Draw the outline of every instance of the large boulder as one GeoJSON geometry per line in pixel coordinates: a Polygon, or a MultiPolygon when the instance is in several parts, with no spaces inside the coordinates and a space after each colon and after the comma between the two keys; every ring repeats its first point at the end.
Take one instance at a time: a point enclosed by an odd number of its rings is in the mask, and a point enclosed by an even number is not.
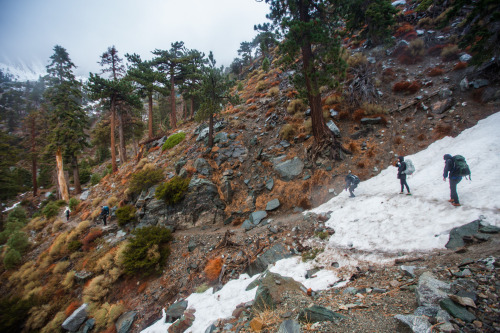
{"type": "Polygon", "coordinates": [[[256,296],[253,305],[253,309],[256,311],[261,311],[267,309],[274,309],[285,300],[285,295],[295,294],[299,297],[304,295],[305,288],[301,283],[296,281],[292,278],[282,276],[276,273],[273,273],[268,271],[261,277],[250,284],[246,289],[251,289],[257,286],[256,296]]]}
{"type": "Polygon", "coordinates": [[[298,320],[301,322],[305,322],[309,323],[313,322],[330,321],[334,321],[346,318],[345,316],[336,313],[328,309],[321,306],[314,305],[310,307],[302,310],[301,310],[298,316],[298,320]]]}
{"type": "Polygon", "coordinates": [[[186,196],[181,202],[172,206],[167,205],[164,201],[155,199],[145,201],[143,209],[139,215],[140,221],[138,227],[154,225],[164,226],[173,230],[182,229],[186,229],[198,226],[211,225],[224,222],[225,217],[224,212],[225,206],[220,197],[216,186],[210,180],[193,177],[190,182],[186,196]]]}
{"type": "Polygon", "coordinates": [[[255,261],[250,264],[247,269],[247,273],[251,276],[263,272],[267,269],[270,264],[274,264],[279,260],[290,257],[291,255],[289,251],[281,244],[276,244],[263,253],[257,257],[255,261]]]}
{"type": "Polygon", "coordinates": [[[62,323],[62,327],[66,330],[73,332],[77,330],[84,321],[86,320],[87,316],[87,312],[86,310],[88,305],[85,303],[77,309],[62,323]]]}
{"type": "Polygon", "coordinates": [[[433,307],[438,305],[440,301],[446,298],[451,288],[450,284],[444,282],[437,279],[432,273],[428,272],[424,272],[420,277],[416,291],[417,301],[420,306],[424,306],[433,307]]]}
{"type": "Polygon", "coordinates": [[[293,159],[282,162],[276,163],[273,168],[278,172],[282,179],[289,181],[293,179],[301,174],[304,168],[304,164],[302,160],[297,157],[293,158],[293,159]]]}
{"type": "Polygon", "coordinates": [[[133,322],[135,319],[137,313],[135,311],[131,311],[123,314],[119,317],[115,324],[116,332],[119,333],[127,333],[129,332],[133,322]]]}

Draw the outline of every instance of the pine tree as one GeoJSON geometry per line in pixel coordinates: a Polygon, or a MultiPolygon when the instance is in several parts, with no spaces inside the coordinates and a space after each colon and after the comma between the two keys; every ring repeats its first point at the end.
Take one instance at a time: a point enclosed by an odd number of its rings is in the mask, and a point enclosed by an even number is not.
{"type": "Polygon", "coordinates": [[[186,60],[182,67],[183,75],[182,75],[184,79],[180,86],[180,91],[186,100],[189,100],[190,110],[190,117],[194,117],[194,109],[195,99],[199,99],[199,90],[203,76],[203,69],[207,61],[205,54],[197,50],[191,50],[186,53],[186,60]]]}
{"type": "Polygon", "coordinates": [[[184,42],[179,42],[171,43],[171,50],[161,50],[157,49],[152,53],[157,56],[153,61],[160,72],[162,72],[168,76],[170,84],[170,97],[171,107],[170,124],[171,128],[175,129],[177,125],[176,106],[175,85],[182,80],[182,65],[187,59],[185,55],[186,51],[184,46],[184,42]]]}
{"type": "Polygon", "coordinates": [[[81,188],[79,180],[78,163],[77,156],[83,148],[87,146],[85,130],[87,127],[87,117],[81,105],[82,98],[81,85],[75,78],[72,70],[76,67],[70,59],[67,50],[57,44],[54,48],[54,54],[50,57],[51,62],[47,67],[47,81],[48,87],[45,92],[50,130],[47,149],[56,154],[57,169],[58,175],[59,189],[62,200],[69,200],[69,195],[63,171],[63,154],[70,158],[72,164],[75,189],[77,193],[81,193],[81,188]]]}
{"type": "Polygon", "coordinates": [[[136,54],[126,54],[127,59],[132,65],[127,72],[126,78],[136,83],[139,87],[140,93],[146,96],[148,101],[148,138],[150,139],[154,137],[153,126],[153,95],[156,89],[157,91],[156,83],[159,79],[158,73],[154,69],[152,61],[142,61],[140,56],[136,54]]]}
{"type": "Polygon", "coordinates": [[[117,110],[123,111],[118,113],[120,121],[119,134],[119,144],[122,163],[126,161],[125,144],[123,124],[123,114],[128,106],[140,107],[141,103],[139,98],[134,92],[134,88],[129,80],[123,80],[123,76],[125,72],[125,68],[114,45],[102,54],[100,63],[103,68],[102,73],[110,73],[110,79],[105,79],[96,74],[90,73],[89,84],[88,82],[89,97],[95,100],[102,100],[109,107],[110,113],[110,132],[111,150],[112,168],[113,172],[117,171],[115,143],[115,132],[116,116],[117,110]]]}
{"type": "Polygon", "coordinates": [[[221,110],[228,102],[237,103],[237,97],[230,96],[230,89],[233,84],[224,74],[223,67],[216,67],[216,62],[213,56],[212,52],[209,53],[209,66],[205,68],[200,90],[201,102],[200,108],[195,116],[195,120],[201,121],[209,119],[209,129],[208,146],[213,147],[213,115],[221,112],[221,110]]]}
{"type": "Polygon", "coordinates": [[[283,56],[283,65],[294,68],[297,59],[300,55],[302,61],[301,66],[294,77],[294,83],[299,92],[305,93],[311,109],[312,130],[315,140],[314,154],[321,151],[325,148],[331,149],[331,154],[335,156],[339,153],[336,151],[340,146],[326,125],[322,113],[320,87],[326,85],[333,87],[337,83],[336,79],[345,72],[345,64],[340,55],[340,41],[336,34],[336,25],[337,19],[328,17],[330,13],[329,8],[333,1],[311,0],[265,0],[270,6],[270,13],[267,18],[272,19],[274,24],[279,26],[284,36],[284,40],[280,45],[279,51],[283,56]]]}

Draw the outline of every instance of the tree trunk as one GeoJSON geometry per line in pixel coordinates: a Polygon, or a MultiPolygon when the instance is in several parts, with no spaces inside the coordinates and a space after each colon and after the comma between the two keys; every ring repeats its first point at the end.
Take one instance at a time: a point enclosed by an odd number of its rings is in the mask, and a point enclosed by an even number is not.
{"type": "Polygon", "coordinates": [[[30,127],[31,127],[31,147],[32,169],[32,175],[33,191],[33,195],[35,198],[38,194],[37,177],[37,164],[36,145],[36,141],[35,116],[32,116],[31,121],[30,127]]]}
{"type": "Polygon", "coordinates": [[[191,97],[190,102],[191,119],[195,118],[194,117],[194,97],[191,97]]]}
{"type": "Polygon", "coordinates": [[[69,199],[69,193],[64,173],[63,166],[63,162],[62,153],[60,148],[58,148],[56,152],[56,159],[57,177],[59,188],[59,192],[62,200],[68,201],[69,199]]]}
{"type": "Polygon", "coordinates": [[[115,126],[115,119],[116,115],[115,106],[115,99],[113,96],[111,103],[111,121],[110,125],[111,139],[111,149],[112,169],[113,173],[118,171],[117,170],[116,158],[115,141],[115,132],[114,134],[115,126]]]}
{"type": "Polygon", "coordinates": [[[209,121],[209,128],[208,141],[208,145],[209,147],[213,147],[213,129],[214,125],[213,114],[210,114],[209,121]]]}
{"type": "Polygon", "coordinates": [[[124,131],[123,116],[121,112],[118,112],[119,122],[119,146],[121,158],[121,164],[127,162],[126,150],[125,145],[124,135],[124,131]]]}
{"type": "MultiPolygon", "coordinates": [[[[326,125],[322,114],[321,101],[321,97],[316,76],[316,69],[313,63],[313,57],[314,57],[308,36],[304,36],[303,43],[301,48],[303,60],[303,72],[307,91],[308,99],[311,110],[312,131],[316,144],[320,144],[333,136],[329,134],[329,130],[326,125]]],[[[301,2],[300,5],[300,20],[304,22],[309,22],[310,20],[307,10],[307,5],[301,2]]]]}
{"type": "Polygon", "coordinates": [[[76,194],[80,194],[82,192],[81,187],[79,176],[79,169],[78,164],[77,157],[74,153],[72,157],[73,176],[74,180],[75,192],[76,194]]]}
{"type": "Polygon", "coordinates": [[[176,128],[176,111],[175,94],[174,75],[174,68],[172,64],[170,70],[171,91],[170,97],[171,101],[171,128],[174,129],[176,128]]]}
{"type": "Polygon", "coordinates": [[[153,138],[154,135],[153,130],[153,97],[151,92],[148,97],[148,137],[149,139],[153,138]]]}

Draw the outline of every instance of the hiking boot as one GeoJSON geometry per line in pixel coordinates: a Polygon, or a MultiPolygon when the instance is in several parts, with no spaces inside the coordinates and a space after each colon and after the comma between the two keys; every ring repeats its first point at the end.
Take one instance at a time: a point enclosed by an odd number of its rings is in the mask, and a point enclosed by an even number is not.
{"type": "Polygon", "coordinates": [[[353,198],[355,197],[355,195],[351,195],[348,197],[353,198]]]}
{"type": "Polygon", "coordinates": [[[411,193],[407,193],[408,197],[409,196],[413,195],[411,193]]]}
{"type": "Polygon", "coordinates": [[[455,201],[453,199],[449,199],[448,202],[453,203],[455,201]]]}
{"type": "Polygon", "coordinates": [[[399,194],[404,194],[404,192],[400,192],[399,194]]]}
{"type": "Polygon", "coordinates": [[[459,203],[452,202],[452,205],[456,207],[458,207],[462,205],[459,203]]]}

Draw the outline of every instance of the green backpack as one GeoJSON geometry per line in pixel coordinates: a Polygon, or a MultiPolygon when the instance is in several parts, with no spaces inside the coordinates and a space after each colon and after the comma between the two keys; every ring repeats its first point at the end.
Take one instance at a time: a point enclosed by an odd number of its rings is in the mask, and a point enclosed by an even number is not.
{"type": "Polygon", "coordinates": [[[471,174],[469,166],[468,166],[464,157],[460,155],[456,155],[452,158],[454,162],[453,173],[453,174],[461,177],[465,177],[469,176],[469,181],[471,178],[471,174]]]}

